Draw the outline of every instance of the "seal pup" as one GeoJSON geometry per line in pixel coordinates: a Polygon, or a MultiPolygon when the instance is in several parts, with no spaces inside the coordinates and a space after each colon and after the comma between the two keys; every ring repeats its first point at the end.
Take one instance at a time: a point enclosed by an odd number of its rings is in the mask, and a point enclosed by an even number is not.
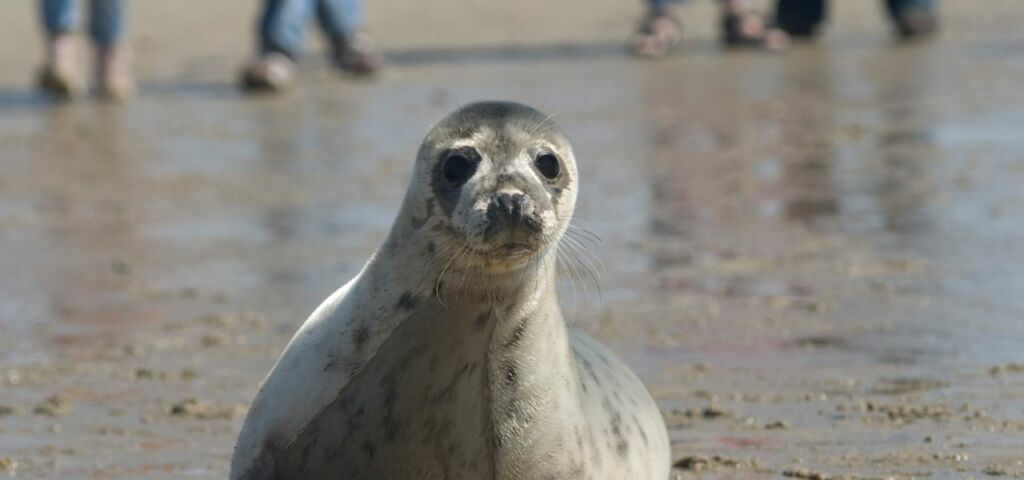
{"type": "Polygon", "coordinates": [[[432,128],[419,148],[409,188],[388,237],[358,274],[321,304],[300,328],[260,388],[241,430],[231,467],[231,479],[521,479],[666,480],[669,474],[669,440],[659,409],[639,379],[608,350],[584,334],[567,328],[556,295],[557,247],[573,215],[579,181],[572,149],[564,134],[543,113],[516,103],[482,102],[458,109],[432,128]]]}

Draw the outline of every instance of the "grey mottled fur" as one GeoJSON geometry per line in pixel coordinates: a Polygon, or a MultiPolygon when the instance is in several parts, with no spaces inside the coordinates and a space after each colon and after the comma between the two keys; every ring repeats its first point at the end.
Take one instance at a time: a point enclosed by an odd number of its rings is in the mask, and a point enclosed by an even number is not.
{"type": "Polygon", "coordinates": [[[526,106],[491,101],[469,105],[451,114],[431,130],[420,148],[407,196],[387,240],[356,277],[325,301],[298,331],[259,391],[240,435],[232,465],[231,479],[595,479],[664,480],[669,476],[668,436],[658,409],[639,379],[609,351],[582,333],[570,331],[563,320],[555,289],[556,247],[571,219],[579,181],[570,144],[546,116],[526,106]],[[451,182],[443,174],[443,162],[454,152],[473,157],[477,170],[463,185],[451,182]],[[523,196],[521,224],[501,223],[493,205],[497,194],[523,196]],[[551,180],[540,174],[533,159],[546,152],[558,156],[562,171],[551,180]]]}

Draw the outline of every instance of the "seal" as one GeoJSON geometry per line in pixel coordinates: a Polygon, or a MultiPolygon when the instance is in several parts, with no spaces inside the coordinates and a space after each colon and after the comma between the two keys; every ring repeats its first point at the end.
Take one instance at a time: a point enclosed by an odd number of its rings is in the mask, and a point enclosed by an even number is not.
{"type": "Polygon", "coordinates": [[[607,349],[583,333],[570,329],[563,318],[556,291],[558,247],[573,215],[579,182],[574,155],[565,135],[543,114],[525,105],[482,101],[454,111],[431,129],[420,147],[406,196],[387,239],[355,277],[324,301],[301,326],[260,388],[239,435],[231,467],[231,479],[599,479],[663,480],[669,477],[669,438],[660,411],[638,377],[607,349]]]}

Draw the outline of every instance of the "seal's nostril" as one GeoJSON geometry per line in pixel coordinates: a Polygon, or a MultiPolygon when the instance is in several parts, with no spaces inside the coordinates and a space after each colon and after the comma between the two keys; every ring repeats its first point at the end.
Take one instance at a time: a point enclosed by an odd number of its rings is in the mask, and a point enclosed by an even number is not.
{"type": "Polygon", "coordinates": [[[525,195],[521,194],[515,194],[511,196],[510,204],[511,203],[513,215],[518,218],[522,218],[524,214],[526,200],[525,195]]]}
{"type": "Polygon", "coordinates": [[[491,209],[502,214],[513,223],[517,223],[523,220],[525,211],[526,198],[524,194],[518,193],[507,193],[503,192],[497,194],[492,198],[491,205],[491,209]]]}

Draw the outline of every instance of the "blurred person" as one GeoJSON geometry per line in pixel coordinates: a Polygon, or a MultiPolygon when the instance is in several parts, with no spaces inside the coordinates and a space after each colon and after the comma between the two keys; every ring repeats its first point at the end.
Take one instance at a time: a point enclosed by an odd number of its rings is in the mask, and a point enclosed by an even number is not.
{"type": "Polygon", "coordinates": [[[241,84],[244,89],[258,91],[281,91],[292,85],[297,71],[296,62],[304,46],[306,29],[310,21],[315,17],[326,36],[330,50],[329,55],[333,65],[340,70],[358,75],[367,75],[377,71],[381,62],[381,55],[360,30],[362,23],[362,0],[265,0],[261,17],[258,26],[258,57],[242,69],[241,84]]]}
{"type": "MultiPolygon", "coordinates": [[[[47,35],[46,57],[38,79],[39,86],[45,92],[57,98],[72,98],[85,91],[85,82],[80,75],[74,36],[78,19],[78,12],[75,6],[75,0],[41,0],[39,4],[43,25],[47,35]]],[[[135,84],[130,69],[128,52],[122,41],[125,28],[123,0],[89,0],[88,32],[97,49],[96,74],[100,94],[110,99],[125,99],[134,94],[135,84]]]]}
{"type": "MultiPolygon", "coordinates": [[[[936,0],[884,0],[884,4],[895,31],[900,37],[908,39],[926,36],[935,32],[938,27],[936,0]]],[[[776,25],[792,37],[810,38],[817,34],[820,26],[827,17],[827,0],[778,0],[776,11],[776,25]]]]}
{"type": "MultiPolygon", "coordinates": [[[[771,50],[782,50],[788,43],[788,38],[784,32],[768,24],[764,17],[755,12],[750,0],[719,0],[721,12],[720,34],[722,43],[729,47],[753,47],[771,50]]],[[[641,21],[638,30],[629,40],[629,46],[636,55],[646,57],[661,57],[669,53],[681,43],[683,29],[679,12],[685,0],[646,0],[647,12],[641,21]]]]}
{"type": "MultiPolygon", "coordinates": [[[[769,50],[781,50],[788,44],[789,37],[808,38],[815,36],[827,16],[827,0],[777,0],[774,23],[770,24],[762,17],[754,13],[748,0],[720,0],[722,10],[721,35],[723,43],[728,46],[749,46],[762,47],[769,50]]],[[[682,41],[682,25],[679,19],[678,9],[685,0],[646,0],[648,10],[637,32],[630,41],[631,48],[638,56],[655,57],[665,56],[682,41]]],[[[938,27],[936,0],[883,0],[886,10],[897,34],[906,39],[921,37],[934,33],[938,27]]]]}

